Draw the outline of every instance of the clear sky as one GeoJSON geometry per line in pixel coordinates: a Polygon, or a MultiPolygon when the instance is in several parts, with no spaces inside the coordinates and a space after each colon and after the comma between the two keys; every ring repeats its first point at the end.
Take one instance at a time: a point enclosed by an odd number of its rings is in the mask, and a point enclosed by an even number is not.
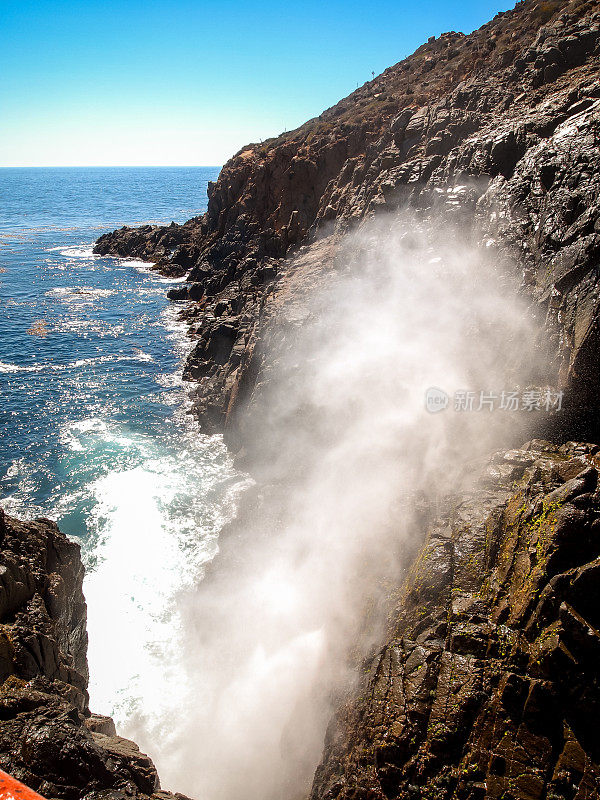
{"type": "Polygon", "coordinates": [[[220,165],[243,145],[289,130],[321,112],[376,74],[405,57],[431,36],[449,30],[469,32],[515,4],[509,0],[361,0],[256,0],[250,3],[233,0],[116,0],[0,2],[0,166],[137,165],[220,165]]]}

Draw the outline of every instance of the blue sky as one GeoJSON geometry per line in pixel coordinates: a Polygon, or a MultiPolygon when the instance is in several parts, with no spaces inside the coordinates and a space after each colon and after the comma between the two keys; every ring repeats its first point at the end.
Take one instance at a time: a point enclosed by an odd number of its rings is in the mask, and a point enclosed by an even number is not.
{"type": "Polygon", "coordinates": [[[242,146],[293,128],[324,110],[376,74],[405,57],[430,36],[449,30],[469,32],[515,3],[496,0],[463,0],[451,4],[442,0],[371,0],[309,0],[305,2],[210,0],[145,0],[66,2],[0,2],[0,166],[113,165],[219,165],[242,146]]]}

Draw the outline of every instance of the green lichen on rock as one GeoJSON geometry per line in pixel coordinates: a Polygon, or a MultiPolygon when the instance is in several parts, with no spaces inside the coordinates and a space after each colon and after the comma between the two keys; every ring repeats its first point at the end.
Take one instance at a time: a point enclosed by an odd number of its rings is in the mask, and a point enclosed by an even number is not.
{"type": "Polygon", "coordinates": [[[600,758],[595,734],[600,695],[595,656],[600,654],[596,601],[600,564],[600,493],[598,489],[598,446],[570,443],[561,447],[534,440],[519,451],[524,473],[516,485],[494,465],[516,454],[495,454],[478,490],[456,498],[447,516],[432,526],[409,575],[393,616],[389,637],[365,679],[360,701],[346,703],[344,719],[333,722],[325,757],[316,774],[312,798],[403,798],[541,800],[552,796],[580,800],[599,796],[600,758]],[[377,745],[371,759],[365,756],[368,743],[377,745]]]}

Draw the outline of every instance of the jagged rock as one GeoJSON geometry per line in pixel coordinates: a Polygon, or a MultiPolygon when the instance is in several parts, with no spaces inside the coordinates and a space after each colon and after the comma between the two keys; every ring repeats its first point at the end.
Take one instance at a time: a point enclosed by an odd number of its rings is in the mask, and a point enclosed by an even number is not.
{"type": "Polygon", "coordinates": [[[466,497],[458,497],[450,518],[431,529],[420,557],[415,562],[396,609],[390,616],[389,639],[373,660],[362,686],[348,699],[328,732],[324,757],[316,773],[311,798],[490,798],[595,797],[600,783],[600,754],[594,730],[600,699],[596,665],[600,646],[597,603],[600,569],[600,496],[596,488],[600,463],[591,446],[582,460],[574,443],[565,448],[531,445],[505,455],[529,465],[518,485],[498,478],[491,461],[489,469],[494,479],[466,497]],[[570,465],[579,475],[564,483],[559,473],[570,465]]]}
{"type": "MultiPolygon", "coordinates": [[[[42,519],[23,522],[7,517],[0,509],[0,768],[47,797],[69,800],[101,796],[107,800],[129,797],[145,800],[159,788],[158,776],[150,759],[140,752],[135,744],[116,736],[113,719],[90,714],[88,707],[86,607],[82,591],[83,568],[78,545],[67,539],[52,521],[42,519]]],[[[174,797],[166,793],[159,793],[163,800],[174,797]]]]}

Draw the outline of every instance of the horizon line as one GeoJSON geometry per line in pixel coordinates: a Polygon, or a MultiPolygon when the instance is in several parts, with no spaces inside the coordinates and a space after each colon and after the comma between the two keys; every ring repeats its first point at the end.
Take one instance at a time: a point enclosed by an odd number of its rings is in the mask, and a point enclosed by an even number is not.
{"type": "Polygon", "coordinates": [[[129,169],[134,168],[140,168],[144,169],[153,168],[163,169],[170,168],[209,168],[213,169],[222,168],[223,164],[212,165],[210,164],[150,164],[143,165],[135,164],[78,164],[76,165],[0,165],[0,169],[88,169],[125,168],[129,169]]]}

